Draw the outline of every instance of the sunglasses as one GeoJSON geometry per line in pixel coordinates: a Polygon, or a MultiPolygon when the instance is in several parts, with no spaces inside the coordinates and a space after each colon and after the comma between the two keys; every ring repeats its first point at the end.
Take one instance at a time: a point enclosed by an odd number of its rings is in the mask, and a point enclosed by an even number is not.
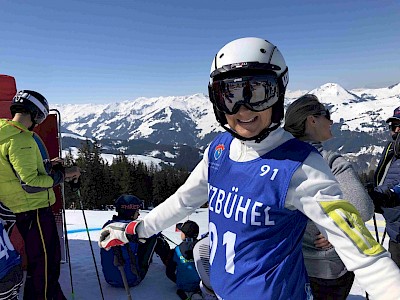
{"type": "Polygon", "coordinates": [[[321,111],[317,114],[314,114],[314,116],[324,116],[327,120],[331,121],[331,115],[328,109],[326,109],[321,111]]]}
{"type": "Polygon", "coordinates": [[[245,76],[241,77],[216,80],[209,86],[209,93],[213,103],[219,111],[231,115],[237,113],[242,105],[246,106],[250,110],[257,112],[263,111],[273,106],[279,100],[279,93],[278,80],[276,75],[268,74],[261,74],[263,75],[249,76],[245,76]]]}
{"type": "Polygon", "coordinates": [[[395,131],[397,130],[395,129],[400,127],[400,124],[393,124],[393,123],[389,125],[389,129],[394,132],[395,131]]]}

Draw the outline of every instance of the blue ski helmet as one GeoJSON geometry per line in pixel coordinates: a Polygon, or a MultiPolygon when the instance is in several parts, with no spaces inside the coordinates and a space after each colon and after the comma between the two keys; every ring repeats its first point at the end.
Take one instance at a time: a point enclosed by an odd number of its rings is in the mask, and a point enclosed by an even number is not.
{"type": "Polygon", "coordinates": [[[142,208],[143,208],[143,201],[136,197],[136,196],[124,194],[122,195],[116,199],[115,203],[116,213],[117,211],[119,217],[126,219],[131,219],[135,212],[142,208]]]}

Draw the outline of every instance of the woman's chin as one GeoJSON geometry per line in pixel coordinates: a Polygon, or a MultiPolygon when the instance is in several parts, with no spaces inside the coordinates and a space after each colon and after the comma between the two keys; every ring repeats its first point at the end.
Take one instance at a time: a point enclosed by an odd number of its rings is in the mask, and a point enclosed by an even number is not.
{"type": "Polygon", "coordinates": [[[259,131],[250,130],[241,128],[236,131],[241,137],[247,138],[245,139],[250,139],[254,137],[255,138],[259,133],[259,131]]]}

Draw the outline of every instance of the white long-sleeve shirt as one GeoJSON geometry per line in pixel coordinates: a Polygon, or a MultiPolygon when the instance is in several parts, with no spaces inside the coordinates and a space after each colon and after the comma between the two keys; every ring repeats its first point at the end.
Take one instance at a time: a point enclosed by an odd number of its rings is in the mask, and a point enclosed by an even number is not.
{"type": "MultiPolygon", "coordinates": [[[[365,227],[361,219],[356,217],[351,205],[346,201],[342,201],[342,193],[339,185],[326,162],[319,153],[311,153],[300,167],[295,172],[291,180],[285,203],[285,207],[292,210],[298,209],[315,222],[320,231],[332,244],[348,269],[354,272],[358,281],[373,299],[400,299],[400,270],[390,258],[390,254],[386,251],[374,240],[365,227]]],[[[208,201],[208,154],[209,148],[207,148],[202,159],[190,175],[185,183],[171,196],[149,213],[138,226],[137,231],[139,237],[148,237],[180,221],[208,201]]],[[[233,161],[244,162],[252,160],[272,150],[294,137],[279,127],[260,143],[249,141],[232,140],[229,156],[233,161]]]]}

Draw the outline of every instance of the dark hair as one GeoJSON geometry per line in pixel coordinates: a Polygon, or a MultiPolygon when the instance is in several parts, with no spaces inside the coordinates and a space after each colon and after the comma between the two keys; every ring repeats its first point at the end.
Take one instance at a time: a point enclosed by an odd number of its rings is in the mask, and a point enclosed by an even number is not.
{"type": "Polygon", "coordinates": [[[189,220],[182,224],[182,225],[180,229],[185,235],[187,238],[191,238],[195,239],[198,237],[199,231],[199,227],[197,223],[193,221],[189,220]]]}

